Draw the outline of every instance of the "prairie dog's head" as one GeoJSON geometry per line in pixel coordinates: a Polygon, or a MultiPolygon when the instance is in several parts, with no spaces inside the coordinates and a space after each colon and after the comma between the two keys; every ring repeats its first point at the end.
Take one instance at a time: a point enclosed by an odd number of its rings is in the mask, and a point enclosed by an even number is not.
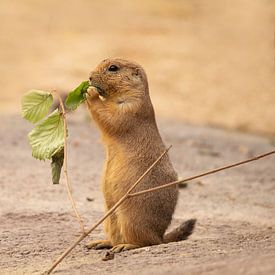
{"type": "Polygon", "coordinates": [[[130,97],[141,97],[148,93],[148,87],[147,78],[145,73],[142,67],[136,63],[121,59],[115,58],[111,59],[105,59],[90,73],[89,77],[90,85],[97,88],[98,92],[102,99],[110,100],[115,101],[115,100],[120,101],[130,99],[130,97]]]}
{"type": "Polygon", "coordinates": [[[89,75],[90,86],[87,97],[89,109],[100,128],[105,128],[106,124],[110,128],[123,127],[123,130],[136,120],[145,120],[150,119],[151,116],[154,117],[154,113],[149,94],[146,74],[142,67],[136,63],[121,59],[115,58],[103,60],[89,75]]]}

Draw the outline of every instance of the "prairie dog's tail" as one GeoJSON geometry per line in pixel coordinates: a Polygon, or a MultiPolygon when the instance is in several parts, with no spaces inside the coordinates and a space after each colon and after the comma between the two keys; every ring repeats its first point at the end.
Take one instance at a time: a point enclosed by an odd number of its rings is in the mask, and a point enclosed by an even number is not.
{"type": "Polygon", "coordinates": [[[195,227],[196,219],[191,219],[182,223],[181,225],[170,232],[164,235],[163,242],[166,243],[172,242],[176,242],[187,239],[192,233],[195,227]]]}

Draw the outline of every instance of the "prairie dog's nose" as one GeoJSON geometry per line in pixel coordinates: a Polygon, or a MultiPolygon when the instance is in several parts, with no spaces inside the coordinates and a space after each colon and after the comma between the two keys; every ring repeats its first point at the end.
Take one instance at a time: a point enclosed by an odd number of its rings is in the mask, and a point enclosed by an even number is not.
{"type": "Polygon", "coordinates": [[[96,78],[93,72],[92,71],[89,75],[89,84],[92,85],[93,85],[94,81],[95,83],[95,78],[96,78]]]}

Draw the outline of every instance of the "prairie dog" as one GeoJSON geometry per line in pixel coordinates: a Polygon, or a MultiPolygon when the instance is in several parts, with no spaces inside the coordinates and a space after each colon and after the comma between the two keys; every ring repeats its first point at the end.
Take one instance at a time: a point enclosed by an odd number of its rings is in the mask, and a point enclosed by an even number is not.
{"type": "MultiPolygon", "coordinates": [[[[158,130],[153,107],[150,99],[147,78],[145,72],[141,66],[136,63],[121,59],[106,59],[101,62],[95,70],[91,72],[89,77],[91,86],[88,90],[87,100],[88,108],[101,132],[103,142],[106,148],[106,157],[104,173],[102,184],[106,210],[110,209],[126,192],[133,184],[160,155],[166,149],[158,130]]],[[[104,227],[107,236],[106,240],[93,241],[87,244],[87,248],[112,248],[113,252],[153,245],[186,239],[192,233],[196,220],[189,220],[168,234],[164,234],[171,221],[178,197],[178,186],[168,188],[127,199],[114,213],[105,220],[104,227]]],[[[139,184],[133,191],[140,191],[177,180],[177,176],[167,154],[139,184]]]]}

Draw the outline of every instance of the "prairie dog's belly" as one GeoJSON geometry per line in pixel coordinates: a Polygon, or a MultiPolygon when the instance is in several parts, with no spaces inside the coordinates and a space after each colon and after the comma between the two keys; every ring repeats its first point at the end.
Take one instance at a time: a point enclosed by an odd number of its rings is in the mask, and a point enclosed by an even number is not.
{"type": "MultiPolygon", "coordinates": [[[[135,160],[132,158],[127,160],[127,159],[122,160],[120,157],[110,156],[105,165],[105,174],[103,180],[103,191],[106,203],[108,208],[115,204],[128,190],[148,168],[153,163],[147,163],[144,161],[135,160]]],[[[149,174],[145,176],[143,180],[137,185],[133,192],[148,189],[154,187],[177,180],[177,175],[172,166],[168,158],[164,158],[160,163],[155,166],[149,174]]],[[[173,186],[173,187],[155,192],[136,197],[136,199],[142,201],[146,199],[155,200],[156,198],[164,199],[167,204],[176,205],[178,190],[177,186],[173,186]]],[[[154,204],[153,200],[150,204],[154,204]]]]}
{"type": "MultiPolygon", "coordinates": [[[[124,243],[134,243],[141,246],[161,243],[165,232],[167,228],[170,224],[177,201],[178,195],[178,188],[175,186],[172,187],[148,193],[135,197],[127,199],[116,211],[110,220],[105,223],[105,230],[110,239],[113,244],[124,243]]],[[[105,178],[103,182],[103,191],[105,199],[106,208],[109,209],[117,202],[146,170],[150,165],[138,162],[131,161],[128,165],[124,165],[111,161],[107,162],[105,178]]],[[[142,180],[133,192],[150,188],[176,180],[177,176],[169,162],[164,161],[158,166],[142,180]]]]}

